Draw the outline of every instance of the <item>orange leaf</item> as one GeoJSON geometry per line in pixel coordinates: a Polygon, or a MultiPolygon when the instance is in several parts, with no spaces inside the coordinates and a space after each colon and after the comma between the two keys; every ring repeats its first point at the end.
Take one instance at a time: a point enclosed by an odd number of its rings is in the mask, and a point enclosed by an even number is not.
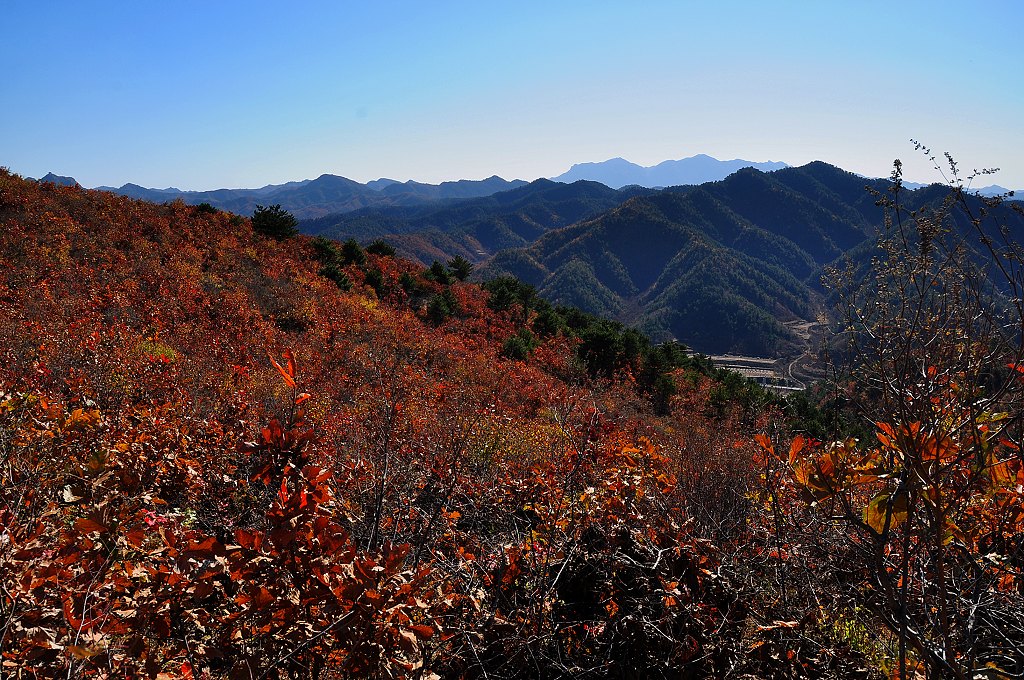
{"type": "Polygon", "coordinates": [[[794,466],[794,474],[797,481],[800,485],[807,486],[809,483],[812,469],[810,465],[806,463],[794,466]]]}
{"type": "Polygon", "coordinates": [[[408,627],[412,631],[420,638],[428,639],[433,636],[434,631],[432,627],[424,625],[413,625],[408,627]]]}
{"type": "Polygon", "coordinates": [[[310,394],[306,393],[301,393],[296,397],[295,401],[295,405],[300,405],[310,398],[310,394]]]}
{"type": "Polygon", "coordinates": [[[1010,463],[1016,462],[1011,459],[995,463],[989,469],[990,474],[993,484],[1000,486],[1007,487],[1011,485],[1016,479],[1015,471],[1010,463]]]}
{"type": "Polygon", "coordinates": [[[86,659],[94,657],[100,654],[103,650],[73,645],[67,648],[68,652],[77,659],[86,659]]]}
{"type": "Polygon", "coordinates": [[[894,440],[896,436],[892,427],[890,424],[883,422],[876,422],[876,427],[885,435],[886,439],[890,440],[894,440]]]}
{"type": "Polygon", "coordinates": [[[803,435],[799,435],[792,442],[789,454],[789,460],[791,465],[795,463],[798,455],[807,445],[807,440],[803,435]]]}
{"type": "Polygon", "coordinates": [[[290,349],[286,349],[283,354],[283,355],[287,362],[286,367],[289,375],[294,379],[296,371],[295,360],[292,352],[290,349]]]}
{"type": "MultiPolygon", "coordinates": [[[[284,368],[268,353],[268,357],[273,365],[281,375],[287,385],[293,388],[297,386],[293,376],[294,370],[294,364],[293,360],[288,362],[291,373],[284,368]]],[[[286,351],[285,356],[287,359],[291,352],[286,351]]]]}
{"type": "Polygon", "coordinates": [[[88,518],[81,518],[75,521],[75,528],[79,530],[80,532],[85,533],[97,532],[102,533],[107,531],[107,527],[100,523],[88,518]]]}
{"type": "Polygon", "coordinates": [[[261,587],[260,591],[258,592],[253,600],[256,608],[261,609],[266,607],[273,603],[276,599],[272,593],[265,587],[261,587]]]}

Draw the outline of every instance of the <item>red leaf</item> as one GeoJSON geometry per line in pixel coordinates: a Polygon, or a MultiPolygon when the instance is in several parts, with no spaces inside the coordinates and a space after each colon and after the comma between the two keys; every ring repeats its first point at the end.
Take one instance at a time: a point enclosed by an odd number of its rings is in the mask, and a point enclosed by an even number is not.
{"type": "Polygon", "coordinates": [[[75,521],[75,528],[84,533],[98,532],[103,533],[107,531],[107,529],[104,525],[89,518],[81,518],[75,521]]]}
{"type": "Polygon", "coordinates": [[[77,629],[82,627],[83,621],[74,613],[74,603],[70,600],[65,600],[63,604],[63,609],[65,617],[71,628],[77,629]]]}
{"type": "Polygon", "coordinates": [[[802,435],[796,437],[792,442],[789,454],[789,461],[791,465],[795,463],[799,454],[807,445],[807,439],[802,435]]]}
{"type": "Polygon", "coordinates": [[[769,454],[774,454],[774,448],[771,443],[770,439],[764,434],[756,434],[754,438],[758,445],[769,454]]]}
{"type": "Polygon", "coordinates": [[[283,354],[284,357],[287,363],[287,369],[289,376],[294,379],[296,371],[295,360],[292,352],[290,349],[286,349],[283,354]]]}
{"type": "Polygon", "coordinates": [[[288,360],[291,354],[289,350],[285,352],[285,357],[288,362],[289,371],[284,368],[268,353],[268,357],[273,365],[278,371],[288,386],[294,388],[297,386],[293,376],[294,374],[294,359],[288,360]]]}
{"type": "Polygon", "coordinates": [[[201,541],[190,541],[186,548],[183,550],[183,554],[188,557],[202,560],[209,559],[216,555],[224,555],[224,547],[213,537],[208,537],[201,541]]]}
{"type": "Polygon", "coordinates": [[[126,540],[131,547],[138,548],[142,546],[146,536],[145,532],[140,528],[136,528],[126,533],[125,536],[126,540]]]}
{"type": "Polygon", "coordinates": [[[272,593],[265,587],[261,587],[260,591],[253,600],[253,602],[257,608],[264,608],[273,603],[276,599],[272,593]]]}
{"type": "Polygon", "coordinates": [[[424,625],[413,625],[408,627],[419,637],[424,639],[428,639],[433,636],[434,631],[432,627],[424,625]]]}
{"type": "Polygon", "coordinates": [[[262,544],[261,536],[255,532],[242,529],[237,529],[235,532],[235,539],[240,546],[246,549],[259,549],[261,542],[262,544]]]}

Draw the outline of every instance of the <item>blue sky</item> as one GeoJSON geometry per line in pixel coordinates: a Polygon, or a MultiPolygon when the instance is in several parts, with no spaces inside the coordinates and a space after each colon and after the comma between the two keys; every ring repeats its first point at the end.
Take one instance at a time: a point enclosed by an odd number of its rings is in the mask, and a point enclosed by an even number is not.
{"type": "Polygon", "coordinates": [[[1024,42],[1018,38],[1024,15],[1022,2],[598,2],[288,2],[52,2],[5,0],[0,35],[0,165],[37,178],[49,171],[73,176],[86,186],[136,184],[187,189],[258,186],[332,173],[365,182],[382,176],[431,182],[493,175],[527,179],[560,174],[573,163],[620,157],[645,165],[705,152],[722,159],[779,160],[797,165],[818,159],[867,175],[888,175],[893,158],[904,158],[910,179],[939,179],[907,141],[912,137],[955,155],[964,168],[999,166],[1003,172],[983,182],[1024,189],[1024,42]]]}

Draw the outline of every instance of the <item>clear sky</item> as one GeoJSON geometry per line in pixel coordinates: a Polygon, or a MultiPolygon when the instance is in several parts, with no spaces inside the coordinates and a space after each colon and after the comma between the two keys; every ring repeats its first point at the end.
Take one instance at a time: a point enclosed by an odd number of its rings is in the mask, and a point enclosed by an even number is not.
{"type": "Polygon", "coordinates": [[[621,157],[643,165],[704,153],[723,159],[780,160],[796,165],[818,159],[867,175],[886,176],[895,157],[905,159],[908,179],[938,180],[907,141],[912,137],[955,155],[964,168],[999,166],[1003,172],[982,181],[1024,190],[1024,2],[784,1],[502,2],[385,2],[130,1],[114,2],[4,0],[0,17],[0,165],[35,178],[49,171],[74,177],[85,186],[135,184],[190,189],[258,186],[334,173],[362,181],[385,177],[433,182],[500,175],[508,179],[558,175],[573,163],[621,157]]]}

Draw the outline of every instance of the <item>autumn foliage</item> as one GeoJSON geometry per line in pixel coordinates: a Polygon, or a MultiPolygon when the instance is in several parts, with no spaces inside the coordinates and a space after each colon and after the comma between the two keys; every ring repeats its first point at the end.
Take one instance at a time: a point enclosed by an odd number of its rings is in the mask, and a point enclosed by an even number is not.
{"type": "MultiPolygon", "coordinates": [[[[246,218],[176,203],[155,205],[105,193],[27,181],[3,171],[0,182],[0,678],[251,678],[874,677],[890,670],[877,657],[888,649],[836,625],[834,603],[808,585],[830,567],[851,612],[874,603],[848,597],[871,567],[890,576],[879,588],[919,588],[914,601],[932,602],[932,581],[896,581],[887,567],[908,563],[917,578],[924,542],[949,536],[976,557],[975,583],[1001,602],[1020,596],[1019,563],[981,558],[1019,540],[1021,472],[1016,440],[996,411],[934,405],[944,431],[898,420],[878,423],[878,444],[791,440],[780,406],[725,400],[714,373],[679,368],[655,375],[650,353],[636,352],[595,372],[580,357],[581,338],[513,296],[499,305],[484,288],[392,256],[387,250],[260,235],[246,218]],[[826,504],[853,520],[854,546],[834,542],[832,553],[816,553],[799,538],[826,504]],[[843,551],[873,550],[882,567],[844,560],[843,551]],[[943,493],[974,500],[937,515],[943,493]]],[[[941,389],[953,390],[959,376],[947,372],[941,389]]],[[[865,616],[882,627],[883,605],[865,616]]],[[[911,662],[928,663],[925,643],[911,662]]]]}
{"type": "MultiPolygon", "coordinates": [[[[363,262],[339,262],[351,291],[321,275],[322,261],[308,239],[265,239],[239,217],[175,203],[159,206],[102,193],[31,182],[0,174],[0,352],[0,652],[4,677],[556,677],[587,673],[656,675],[680,668],[709,674],[733,657],[744,624],[717,572],[717,549],[699,536],[675,487],[685,462],[679,437],[688,423],[655,419],[627,383],[593,382],[562,332],[535,343],[527,361],[504,358],[501,345],[518,331],[521,314],[488,308],[485,290],[454,280],[441,283],[411,263],[367,252],[363,262]],[[444,317],[430,316],[430,301],[443,295],[450,304],[444,317]]],[[[702,428],[720,427],[716,447],[750,449],[727,422],[715,425],[680,399],[680,417],[702,428]]]]}

